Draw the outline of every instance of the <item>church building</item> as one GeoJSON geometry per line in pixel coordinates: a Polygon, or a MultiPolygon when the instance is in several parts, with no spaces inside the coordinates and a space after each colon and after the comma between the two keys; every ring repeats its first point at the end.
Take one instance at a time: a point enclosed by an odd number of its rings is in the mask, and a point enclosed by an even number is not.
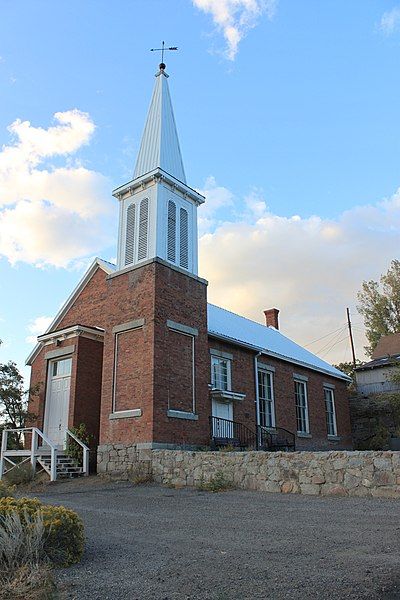
{"type": "Polygon", "coordinates": [[[184,448],[232,446],[267,450],[282,449],[351,449],[351,436],[346,375],[279,333],[278,309],[265,310],[265,324],[258,323],[207,302],[207,281],[198,275],[197,209],[206,199],[187,184],[164,63],[155,77],[154,89],[132,180],[116,189],[113,194],[119,204],[118,252],[116,265],[97,258],[65,303],[28,358],[27,364],[31,366],[31,385],[40,384],[40,393],[31,399],[29,410],[37,416],[35,426],[61,449],[68,429],[83,423],[94,440],[94,448],[115,443],[134,448],[184,448]]]}

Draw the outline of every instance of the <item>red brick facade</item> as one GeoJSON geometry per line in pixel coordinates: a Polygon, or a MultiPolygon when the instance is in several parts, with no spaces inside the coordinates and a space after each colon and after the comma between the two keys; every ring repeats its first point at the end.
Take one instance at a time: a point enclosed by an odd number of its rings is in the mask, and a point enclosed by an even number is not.
{"type": "MultiPolygon", "coordinates": [[[[56,332],[78,324],[105,329],[103,341],[83,336],[71,337],[43,347],[32,364],[32,385],[43,381],[39,397],[31,401],[30,410],[38,415],[37,424],[42,429],[46,393],[47,361],[45,356],[49,351],[73,345],[69,426],[84,422],[100,444],[121,443],[129,445],[140,444],[208,445],[210,441],[211,400],[209,391],[210,375],[210,348],[232,354],[232,390],[246,394],[244,401],[234,401],[234,419],[254,430],[255,422],[255,352],[207,336],[207,282],[169,266],[159,259],[108,276],[99,267],[56,327],[56,332]]],[[[295,432],[296,424],[293,372],[307,377],[311,437],[295,440],[299,448],[351,448],[349,412],[345,382],[272,357],[262,356],[258,360],[275,368],[274,381],[276,424],[295,432]],[[323,388],[324,382],[334,385],[339,441],[328,441],[323,388]]]]}

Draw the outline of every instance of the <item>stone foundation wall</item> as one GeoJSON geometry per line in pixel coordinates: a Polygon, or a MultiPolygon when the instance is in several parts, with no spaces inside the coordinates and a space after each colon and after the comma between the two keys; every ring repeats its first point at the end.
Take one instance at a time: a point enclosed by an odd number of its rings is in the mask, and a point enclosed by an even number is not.
{"type": "Polygon", "coordinates": [[[177,486],[195,486],[208,482],[221,473],[235,488],[270,492],[297,493],[313,495],[400,498],[400,452],[348,451],[277,453],[253,452],[195,452],[179,450],[142,450],[119,444],[99,447],[98,473],[129,478],[130,473],[145,472],[151,473],[154,480],[159,483],[177,486]]]}

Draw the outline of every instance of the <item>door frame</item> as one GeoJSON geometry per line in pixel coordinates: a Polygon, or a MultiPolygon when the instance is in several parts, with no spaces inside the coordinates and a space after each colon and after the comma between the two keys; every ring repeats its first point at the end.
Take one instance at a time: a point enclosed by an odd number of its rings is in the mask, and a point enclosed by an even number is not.
{"type": "MultiPolygon", "coordinates": [[[[71,395],[72,367],[73,354],[56,357],[57,358],[52,359],[47,360],[47,370],[46,387],[45,402],[43,420],[43,431],[46,436],[49,437],[48,433],[49,409],[49,403],[51,399],[51,383],[53,378],[52,373],[54,363],[58,362],[62,360],[71,359],[71,372],[69,376],[70,378],[70,385],[68,401],[67,414],[67,429],[68,427],[69,414],[71,395]]],[[[65,439],[63,443],[58,445],[58,449],[63,449],[65,444],[65,439]]]]}

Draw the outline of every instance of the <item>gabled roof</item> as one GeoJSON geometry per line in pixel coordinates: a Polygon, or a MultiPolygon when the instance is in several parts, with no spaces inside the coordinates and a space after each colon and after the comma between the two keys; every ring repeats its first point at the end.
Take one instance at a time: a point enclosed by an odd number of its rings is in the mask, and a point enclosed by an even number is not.
{"type": "MultiPolygon", "coordinates": [[[[54,330],[54,329],[72,305],[77,297],[88,283],[98,268],[100,268],[107,274],[112,274],[115,270],[115,265],[109,262],[99,258],[96,258],[93,262],[80,281],[59,311],[44,333],[44,335],[54,330]]],[[[42,344],[38,343],[36,345],[26,360],[26,365],[31,365],[33,361],[36,357],[40,350],[42,344]]]]}
{"type": "Polygon", "coordinates": [[[167,78],[169,77],[162,67],[156,75],[156,80],[152,97],[134,173],[134,179],[138,178],[155,169],[160,168],[180,181],[186,184],[186,180],[175,121],[167,78]]]}
{"type": "Polygon", "coordinates": [[[210,335],[229,341],[233,344],[237,343],[271,356],[278,358],[345,380],[351,380],[348,376],[291,340],[274,328],[266,326],[211,304],[208,304],[208,331],[210,335]]]}
{"type": "MultiPolygon", "coordinates": [[[[241,345],[258,352],[309,368],[343,380],[350,381],[349,377],[331,365],[292,341],[275,328],[266,326],[214,305],[208,303],[208,331],[209,335],[232,343],[241,345]]],[[[54,330],[98,268],[102,269],[107,275],[115,272],[116,266],[97,257],[69,297],[45,332],[46,334],[54,330]]],[[[40,349],[41,345],[37,344],[25,363],[31,365],[40,349]]]]}
{"type": "Polygon", "coordinates": [[[400,332],[392,334],[385,335],[378,341],[377,345],[372,354],[372,359],[376,359],[384,357],[397,355],[400,354],[400,332]]]}

